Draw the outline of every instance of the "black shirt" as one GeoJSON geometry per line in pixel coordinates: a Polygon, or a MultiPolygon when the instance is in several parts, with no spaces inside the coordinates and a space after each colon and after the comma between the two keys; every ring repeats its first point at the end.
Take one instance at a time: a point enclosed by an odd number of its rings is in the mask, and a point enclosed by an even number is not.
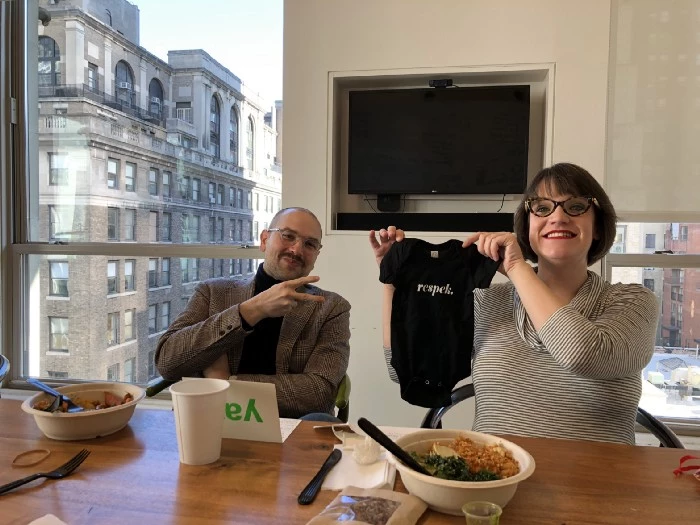
{"type": "Polygon", "coordinates": [[[500,263],[479,254],[475,244],[463,249],[462,242],[454,239],[438,245],[434,245],[419,239],[408,239],[394,244],[381,262],[380,281],[395,287],[392,304],[391,325],[392,364],[398,376],[403,400],[412,404],[429,408],[449,405],[451,389],[460,380],[471,375],[471,355],[473,347],[474,327],[473,289],[488,287],[500,263]]]}
{"type": "MultiPolygon", "coordinates": [[[[246,336],[237,374],[257,374],[274,375],[276,371],[276,352],[282,324],[283,317],[264,318],[253,327],[253,332],[246,336]]],[[[254,296],[282,282],[270,276],[264,271],[263,264],[260,264],[254,280],[254,296]]],[[[241,318],[244,327],[248,329],[247,323],[241,318]]]]}

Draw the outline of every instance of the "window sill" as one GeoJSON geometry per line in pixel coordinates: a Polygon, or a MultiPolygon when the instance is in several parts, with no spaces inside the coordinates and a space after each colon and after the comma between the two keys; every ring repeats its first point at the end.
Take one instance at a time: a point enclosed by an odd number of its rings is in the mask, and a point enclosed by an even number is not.
{"type": "Polygon", "coordinates": [[[137,342],[137,340],[135,339],[129,339],[131,340],[120,343],[115,344],[107,347],[106,351],[110,352],[114,350],[126,347],[131,345],[137,342]]]}

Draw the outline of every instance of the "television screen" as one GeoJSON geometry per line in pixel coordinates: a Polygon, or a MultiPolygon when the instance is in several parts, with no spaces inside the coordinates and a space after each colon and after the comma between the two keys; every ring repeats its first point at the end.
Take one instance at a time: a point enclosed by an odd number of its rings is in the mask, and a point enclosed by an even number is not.
{"type": "Polygon", "coordinates": [[[350,91],[349,96],[348,192],[352,194],[517,194],[524,192],[527,174],[530,93],[529,85],[435,88],[350,91]]]}

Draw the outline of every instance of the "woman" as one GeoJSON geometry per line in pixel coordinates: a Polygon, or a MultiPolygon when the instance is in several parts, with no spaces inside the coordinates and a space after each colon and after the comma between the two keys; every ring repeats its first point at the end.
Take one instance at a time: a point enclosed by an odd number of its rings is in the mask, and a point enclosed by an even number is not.
{"type": "MultiPolygon", "coordinates": [[[[472,376],[476,394],[476,412],[474,431],[604,441],[633,444],[636,410],[641,394],[641,371],[652,358],[657,319],[657,302],[653,293],[637,284],[610,284],[594,273],[588,271],[588,267],[606,255],[614,241],[616,217],[613,206],[599,183],[584,169],[573,164],[561,163],[540,171],[526,190],[515,215],[513,232],[479,232],[467,237],[462,246],[476,244],[481,255],[502,261],[499,270],[510,282],[475,291],[475,331],[472,376]],[[527,260],[538,264],[534,269],[527,260]]],[[[379,264],[394,242],[403,240],[404,232],[390,226],[380,231],[378,241],[374,231],[370,232],[370,243],[379,264]]],[[[384,308],[385,348],[390,345],[388,318],[391,312],[391,285],[385,285],[384,308]]]]}

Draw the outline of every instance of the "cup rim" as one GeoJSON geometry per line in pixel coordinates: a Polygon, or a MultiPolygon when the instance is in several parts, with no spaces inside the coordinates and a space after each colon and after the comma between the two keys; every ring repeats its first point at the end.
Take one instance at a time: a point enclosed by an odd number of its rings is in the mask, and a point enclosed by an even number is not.
{"type": "Polygon", "coordinates": [[[169,388],[170,394],[177,396],[200,396],[216,394],[226,390],[230,387],[230,382],[227,380],[215,378],[190,378],[183,381],[182,380],[173,384],[169,388]],[[178,391],[182,386],[189,382],[192,384],[196,383],[200,383],[205,380],[211,383],[213,388],[203,392],[194,392],[178,391]]]}
{"type": "MultiPolygon", "coordinates": [[[[495,503],[489,501],[483,500],[476,500],[467,502],[462,505],[461,509],[465,516],[469,515],[469,510],[466,508],[470,505],[480,505],[487,506],[496,511],[496,513],[489,514],[488,516],[477,516],[480,517],[497,517],[501,516],[502,512],[502,507],[495,503]]],[[[471,514],[473,516],[477,515],[471,514]]]]}

